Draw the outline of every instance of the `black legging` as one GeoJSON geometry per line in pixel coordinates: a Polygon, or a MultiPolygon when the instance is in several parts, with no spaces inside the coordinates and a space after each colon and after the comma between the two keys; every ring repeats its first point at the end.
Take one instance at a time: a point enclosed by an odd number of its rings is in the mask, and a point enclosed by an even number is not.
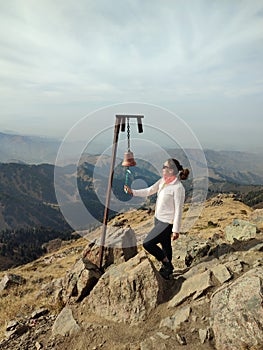
{"type": "Polygon", "coordinates": [[[171,239],[172,229],[173,225],[159,221],[156,217],[154,220],[154,227],[149,233],[145,239],[143,243],[143,247],[159,261],[162,261],[166,256],[171,262],[172,258],[172,250],[171,239]],[[162,247],[162,249],[156,244],[160,243],[162,247]]]}

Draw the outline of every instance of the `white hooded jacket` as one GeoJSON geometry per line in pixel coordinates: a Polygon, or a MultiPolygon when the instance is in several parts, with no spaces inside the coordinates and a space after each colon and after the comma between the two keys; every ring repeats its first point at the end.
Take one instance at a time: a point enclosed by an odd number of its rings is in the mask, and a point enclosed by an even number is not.
{"type": "Polygon", "coordinates": [[[173,228],[172,231],[178,233],[180,232],[180,229],[182,217],[183,207],[185,199],[185,190],[179,178],[177,178],[167,185],[162,177],[161,179],[151,186],[147,188],[136,190],[132,190],[134,196],[147,197],[156,193],[157,193],[157,198],[155,210],[155,217],[159,220],[166,223],[173,224],[173,228]]]}

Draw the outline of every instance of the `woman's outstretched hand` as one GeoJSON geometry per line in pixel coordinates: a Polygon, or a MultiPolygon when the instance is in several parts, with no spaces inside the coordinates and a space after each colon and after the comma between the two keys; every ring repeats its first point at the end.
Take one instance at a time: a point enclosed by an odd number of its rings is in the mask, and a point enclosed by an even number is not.
{"type": "Polygon", "coordinates": [[[132,189],[128,186],[126,185],[124,185],[124,192],[127,194],[133,195],[132,189]]]}

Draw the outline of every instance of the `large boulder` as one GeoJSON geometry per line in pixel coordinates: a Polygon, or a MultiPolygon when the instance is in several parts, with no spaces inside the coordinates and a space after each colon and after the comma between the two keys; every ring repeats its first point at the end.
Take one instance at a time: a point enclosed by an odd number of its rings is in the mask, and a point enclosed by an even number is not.
{"type": "Polygon", "coordinates": [[[263,274],[262,268],[258,267],[246,273],[231,284],[216,291],[211,299],[210,311],[211,315],[213,331],[215,336],[216,349],[221,350],[231,350],[250,349],[263,344],[263,298],[262,294],[263,274]]]}
{"type": "Polygon", "coordinates": [[[234,219],[232,225],[226,226],[225,231],[225,238],[228,242],[232,243],[236,240],[248,240],[257,236],[257,229],[256,225],[244,220],[234,219]]]}
{"type": "Polygon", "coordinates": [[[192,296],[195,299],[204,294],[206,290],[207,290],[214,285],[212,281],[211,276],[212,274],[210,270],[208,270],[201,273],[191,276],[184,281],[183,282],[179,291],[169,302],[168,304],[168,308],[173,308],[179,305],[185,301],[187,299],[192,296]]]}
{"type": "Polygon", "coordinates": [[[257,228],[262,231],[263,231],[263,209],[257,209],[253,211],[250,217],[251,222],[257,225],[257,228]]]}
{"type": "Polygon", "coordinates": [[[164,288],[163,284],[165,282],[156,270],[152,262],[146,255],[144,251],[142,251],[132,259],[119,265],[110,267],[102,276],[88,297],[83,302],[83,308],[88,312],[92,312],[100,316],[113,321],[134,324],[145,320],[149,314],[163,299],[164,288]]]}
{"type": "MultiPolygon", "coordinates": [[[[137,254],[137,241],[136,236],[134,230],[130,227],[121,228],[112,226],[114,227],[109,227],[106,233],[106,237],[105,242],[103,256],[102,267],[106,268],[112,264],[118,264],[122,262],[126,261],[133,257],[137,254]]],[[[83,257],[87,259],[95,264],[99,265],[99,258],[100,240],[96,239],[93,241],[88,243],[83,252],[83,257]]]]}
{"type": "Polygon", "coordinates": [[[67,273],[65,277],[62,281],[62,288],[60,298],[62,298],[62,301],[65,305],[69,300],[79,302],[87,296],[98,281],[101,275],[101,273],[97,266],[93,264],[93,263],[86,259],[80,258],[75,264],[71,270],[67,273]]]}

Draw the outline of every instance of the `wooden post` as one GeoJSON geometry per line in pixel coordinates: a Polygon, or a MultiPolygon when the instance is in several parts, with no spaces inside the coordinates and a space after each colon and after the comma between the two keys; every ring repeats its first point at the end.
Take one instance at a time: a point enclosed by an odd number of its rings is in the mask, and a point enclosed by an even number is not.
{"type": "Polygon", "coordinates": [[[105,245],[107,225],[109,210],[110,199],[114,172],[114,167],[116,159],[117,147],[120,128],[121,126],[121,131],[125,131],[125,122],[127,118],[137,118],[138,128],[139,133],[143,132],[141,118],[145,117],[141,115],[138,116],[132,115],[116,115],[113,143],[112,154],[108,183],[104,213],[103,222],[102,232],[99,250],[99,267],[102,271],[103,259],[104,247],[105,245]]]}
{"type": "Polygon", "coordinates": [[[114,132],[114,136],[113,143],[112,154],[108,184],[104,213],[103,222],[102,234],[101,239],[99,251],[99,267],[101,270],[102,266],[103,260],[103,255],[105,242],[107,225],[108,217],[111,192],[112,185],[114,172],[114,168],[116,157],[117,146],[119,134],[120,129],[121,117],[117,116],[116,117],[114,132]]]}

